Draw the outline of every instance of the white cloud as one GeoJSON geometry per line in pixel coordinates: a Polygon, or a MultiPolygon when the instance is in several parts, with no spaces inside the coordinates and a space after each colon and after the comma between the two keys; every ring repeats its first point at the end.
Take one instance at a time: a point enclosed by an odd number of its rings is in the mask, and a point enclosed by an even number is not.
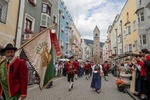
{"type": "Polygon", "coordinates": [[[93,39],[93,31],[96,25],[98,26],[101,32],[100,35],[100,41],[104,42],[106,40],[107,34],[107,32],[106,34],[109,25],[111,25],[116,15],[119,14],[126,0],[62,0],[64,1],[66,6],[70,13],[73,18],[74,21],[80,33],[83,38],[92,39],[93,39]]]}

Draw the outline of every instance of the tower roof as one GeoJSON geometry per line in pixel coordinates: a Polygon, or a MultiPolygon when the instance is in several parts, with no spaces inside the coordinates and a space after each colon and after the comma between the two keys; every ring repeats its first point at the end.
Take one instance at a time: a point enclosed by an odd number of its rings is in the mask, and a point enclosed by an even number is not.
{"type": "Polygon", "coordinates": [[[97,25],[96,26],[94,30],[94,31],[98,30],[100,33],[100,31],[97,25]]]}

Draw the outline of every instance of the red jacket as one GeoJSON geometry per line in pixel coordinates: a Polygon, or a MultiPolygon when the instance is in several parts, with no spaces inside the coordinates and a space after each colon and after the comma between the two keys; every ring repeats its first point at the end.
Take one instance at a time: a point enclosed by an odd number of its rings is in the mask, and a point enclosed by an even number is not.
{"type": "Polygon", "coordinates": [[[138,63],[141,67],[140,77],[141,76],[145,76],[146,72],[145,65],[144,67],[144,62],[143,61],[139,61],[139,63],[138,63]]]}
{"type": "Polygon", "coordinates": [[[76,70],[78,71],[80,67],[79,62],[75,61],[74,63],[73,61],[73,64],[76,70]]]}
{"type": "Polygon", "coordinates": [[[148,55],[150,54],[146,55],[145,59],[146,57],[146,60],[150,61],[150,55],[148,55]]]}
{"type": "Polygon", "coordinates": [[[86,64],[84,69],[86,70],[90,70],[91,68],[91,64],[89,63],[87,64],[86,64]]]}
{"type": "MultiPolygon", "coordinates": [[[[10,97],[13,96],[15,96],[19,91],[20,93],[20,95],[25,96],[27,95],[27,90],[28,76],[28,72],[26,62],[23,60],[18,58],[14,58],[14,59],[8,66],[7,72],[8,84],[8,92],[10,97]]],[[[2,94],[2,88],[0,83],[0,97],[2,94]]]]}
{"type": "Polygon", "coordinates": [[[67,73],[66,71],[67,74],[72,73],[74,73],[75,66],[73,62],[72,64],[70,61],[66,64],[66,69],[67,73]]]}

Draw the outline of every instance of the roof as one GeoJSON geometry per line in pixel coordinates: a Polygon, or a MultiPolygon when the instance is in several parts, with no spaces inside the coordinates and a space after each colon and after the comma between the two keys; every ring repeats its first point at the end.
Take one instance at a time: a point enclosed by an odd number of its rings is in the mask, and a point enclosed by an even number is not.
{"type": "MultiPolygon", "coordinates": [[[[93,44],[93,40],[88,39],[84,39],[84,40],[87,45],[92,44],[93,44]]],[[[100,47],[103,47],[104,43],[105,42],[99,42],[100,47]]]]}

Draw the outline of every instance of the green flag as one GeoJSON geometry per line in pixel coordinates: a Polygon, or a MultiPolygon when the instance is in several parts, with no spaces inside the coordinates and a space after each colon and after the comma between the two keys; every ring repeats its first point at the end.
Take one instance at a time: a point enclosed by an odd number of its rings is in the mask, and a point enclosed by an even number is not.
{"type": "MultiPolygon", "coordinates": [[[[48,65],[45,75],[44,82],[44,86],[54,78],[54,67],[53,56],[49,64],[48,65]]],[[[52,50],[51,48],[50,54],[52,55],[52,50]]]]}
{"type": "Polygon", "coordinates": [[[26,55],[34,68],[36,71],[40,79],[40,84],[39,84],[41,89],[50,81],[51,81],[54,76],[54,66],[52,54],[52,43],[51,41],[50,30],[47,30],[40,34],[30,42],[26,45],[23,48],[26,54],[26,55]]]}

